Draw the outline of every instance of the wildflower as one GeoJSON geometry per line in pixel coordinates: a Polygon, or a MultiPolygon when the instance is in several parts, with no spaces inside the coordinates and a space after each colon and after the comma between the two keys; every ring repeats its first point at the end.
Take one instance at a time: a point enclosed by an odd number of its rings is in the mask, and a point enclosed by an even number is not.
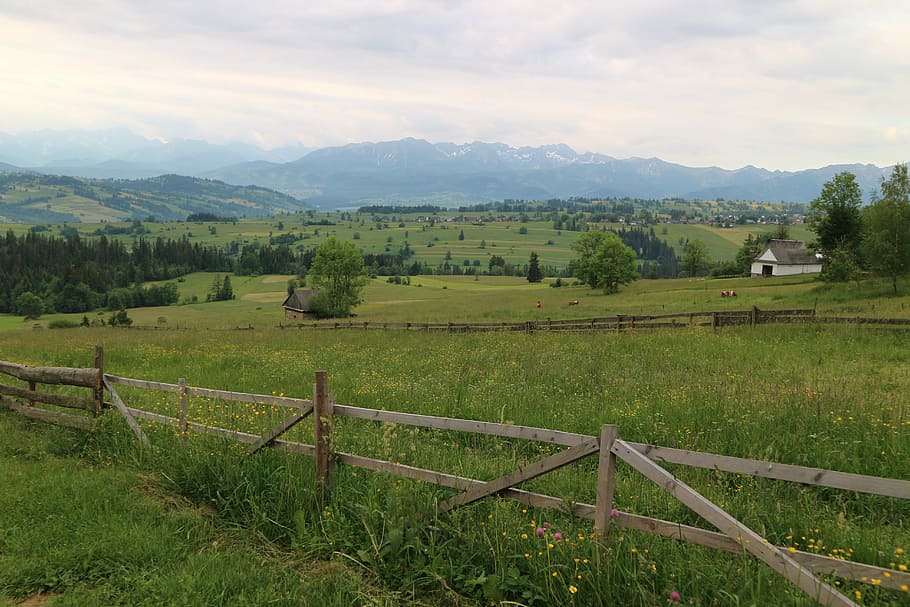
{"type": "Polygon", "coordinates": [[[679,602],[681,598],[680,594],[676,591],[675,590],[670,592],[669,597],[668,597],[671,602],[679,602]]]}
{"type": "Polygon", "coordinates": [[[898,569],[901,571],[907,571],[907,565],[902,563],[898,565],[898,569]]]}
{"type": "Polygon", "coordinates": [[[559,575],[557,571],[553,571],[551,575],[553,576],[551,577],[558,577],[558,575],[559,575]]]}
{"type": "Polygon", "coordinates": [[[857,600],[860,600],[862,597],[862,593],[858,590],[857,589],[854,593],[857,600]]]}
{"type": "Polygon", "coordinates": [[[525,533],[522,533],[521,535],[521,539],[527,539],[528,537],[529,536],[525,533]]]}
{"type": "Polygon", "coordinates": [[[548,522],[544,522],[543,525],[543,526],[545,529],[549,529],[551,526],[552,525],[548,522]]]}
{"type": "Polygon", "coordinates": [[[563,537],[563,534],[560,532],[556,532],[554,535],[554,539],[557,543],[558,542],[562,541],[563,537]]]}
{"type": "Polygon", "coordinates": [[[543,536],[545,532],[544,528],[540,527],[539,526],[536,530],[536,533],[537,537],[541,537],[543,536]]]}
{"type": "Polygon", "coordinates": [[[572,585],[569,585],[568,589],[571,594],[575,594],[577,591],[578,590],[576,586],[572,585]]]}
{"type": "Polygon", "coordinates": [[[614,508],[612,508],[610,512],[610,516],[613,517],[615,517],[619,515],[619,513],[618,509],[614,508]]]}

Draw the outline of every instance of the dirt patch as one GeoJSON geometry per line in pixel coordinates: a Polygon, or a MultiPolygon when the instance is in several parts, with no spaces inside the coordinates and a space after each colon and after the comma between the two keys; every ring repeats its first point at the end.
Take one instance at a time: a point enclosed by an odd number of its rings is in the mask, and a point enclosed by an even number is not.
{"type": "Polygon", "coordinates": [[[170,492],[161,487],[158,477],[152,474],[139,473],[137,476],[137,482],[136,489],[145,495],[162,505],[164,510],[171,513],[184,510],[196,510],[206,518],[214,517],[218,511],[213,507],[207,504],[197,505],[187,498],[175,493],[170,492]]]}
{"type": "Polygon", "coordinates": [[[62,595],[51,593],[47,594],[39,593],[28,598],[18,604],[21,607],[43,607],[45,604],[62,595]]]}

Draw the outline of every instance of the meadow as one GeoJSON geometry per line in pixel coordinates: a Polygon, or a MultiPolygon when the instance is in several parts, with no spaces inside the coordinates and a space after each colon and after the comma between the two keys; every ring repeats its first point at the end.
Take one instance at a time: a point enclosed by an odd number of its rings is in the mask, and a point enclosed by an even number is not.
{"type": "MultiPolygon", "coordinates": [[[[444,212],[439,215],[446,220],[437,222],[418,221],[418,215],[383,216],[389,221],[373,221],[374,217],[365,213],[352,213],[343,220],[340,213],[292,214],[261,218],[249,218],[231,222],[142,222],[146,232],[141,237],[173,239],[186,238],[195,243],[225,247],[234,241],[240,245],[268,245],[272,238],[293,236],[299,238],[292,247],[314,248],[330,236],[352,241],[365,253],[397,253],[407,243],[414,255],[408,262],[420,261],[435,267],[444,263],[488,269],[490,257],[496,255],[515,265],[526,265],[532,251],[539,255],[541,266],[565,267],[574,256],[571,247],[579,232],[554,229],[552,222],[533,217],[528,220],[471,222],[454,220],[458,213],[444,212]],[[332,225],[319,225],[321,221],[332,225]]],[[[666,224],[652,225],[657,236],[667,241],[681,255],[683,241],[699,239],[704,242],[714,262],[732,260],[747,237],[773,231],[774,225],[741,225],[729,228],[719,228],[706,224],[666,224]]],[[[67,224],[67,229],[74,230],[82,237],[90,237],[98,231],[113,228],[128,231],[132,224],[126,222],[92,222],[87,219],[83,222],[67,224]]],[[[805,224],[787,226],[793,239],[811,240],[814,236],[805,224]]],[[[32,227],[25,224],[0,224],[0,232],[12,231],[20,235],[32,227]]],[[[108,235],[129,244],[140,236],[130,233],[108,235]]],[[[64,225],[46,224],[50,234],[58,234],[64,225]]],[[[625,226],[617,223],[602,226],[618,230],[625,226]]]]}
{"type": "MultiPolygon", "coordinates": [[[[533,426],[596,435],[602,423],[617,423],[622,439],[895,478],[910,479],[910,382],[905,333],[836,326],[767,326],[714,331],[697,329],[588,335],[445,335],[365,331],[313,332],[260,328],[250,331],[140,331],[99,328],[60,331],[23,329],[4,332],[0,359],[38,365],[88,366],[94,344],[104,345],[107,373],[173,383],[182,376],[193,386],[309,398],[315,369],[326,369],[336,403],[533,426]]],[[[303,559],[351,565],[382,587],[438,604],[598,605],[662,605],[677,591],[686,605],[812,605],[814,601],[750,558],[727,554],[616,528],[599,550],[591,540],[591,524],[557,511],[530,508],[492,497],[428,521],[418,519],[452,491],[344,467],[339,469],[332,504],[321,510],[314,501],[312,461],[274,451],[243,460],[240,446],[194,435],[183,452],[173,431],[145,426],[158,450],[140,451],[116,416],[107,416],[104,432],[90,438],[89,458],[159,475],[164,488],[217,511],[219,518],[259,534],[303,559]]],[[[698,470],[670,469],[773,543],[903,570],[910,564],[907,501],[698,470]]],[[[552,446],[347,420],[337,428],[335,449],[478,478],[492,478],[552,452],[552,446]]],[[[620,466],[615,506],[622,511],[698,525],[697,517],[633,471],[620,466]]],[[[192,399],[190,418],[234,428],[264,429],[280,419],[277,410],[192,399]]],[[[596,462],[586,461],[525,484],[525,488],[593,504],[596,462]]],[[[832,582],[863,605],[903,605],[909,596],[901,590],[837,579],[832,582]]],[[[173,398],[126,388],[120,392],[130,405],[174,414],[173,398]]],[[[309,425],[294,428],[290,437],[312,443],[309,425]]],[[[796,283],[765,288],[808,291],[818,285],[796,283]]],[[[72,585],[66,581],[45,585],[66,595],[72,585]]]]}
{"type": "MultiPolygon", "coordinates": [[[[437,517],[433,507],[452,491],[347,467],[339,468],[332,502],[324,509],[316,505],[312,460],[270,450],[245,459],[240,445],[194,434],[186,449],[172,430],[143,423],[156,448],[140,450],[122,420],[107,414],[99,431],[87,435],[22,423],[3,411],[0,426],[8,439],[3,472],[14,503],[46,491],[48,505],[29,514],[18,507],[9,510],[53,538],[62,526],[77,525],[76,542],[107,565],[103,577],[70,549],[55,551],[27,536],[0,535],[0,604],[44,590],[60,594],[52,604],[141,604],[139,595],[190,604],[312,604],[323,579],[333,605],[385,605],[419,602],[428,605],[664,605],[677,592],[686,605],[811,605],[815,602],[750,557],[723,553],[618,528],[602,543],[592,542],[592,525],[561,510],[536,509],[493,497],[437,517]],[[109,487],[135,493],[135,487],[152,487],[152,501],[113,501],[111,507],[144,531],[135,542],[106,531],[104,520],[84,516],[89,502],[109,500],[109,487]],[[57,510],[71,494],[86,495],[71,515],[43,528],[46,508],[57,510]],[[182,499],[176,522],[154,507],[182,499]],[[154,573],[142,567],[137,553],[164,563],[154,573]],[[225,552],[201,548],[222,538],[232,528],[225,552]],[[56,479],[33,488],[28,477],[56,479]],[[232,582],[232,567],[250,574],[232,582]],[[167,548],[163,534],[181,538],[167,548]],[[31,448],[24,431],[38,432],[31,448]],[[28,468],[32,458],[48,468],[28,468]]],[[[365,407],[548,428],[597,436],[602,424],[617,424],[621,439],[901,479],[910,479],[910,381],[905,332],[849,326],[812,325],[585,334],[424,334],[400,331],[298,331],[281,310],[292,275],[231,276],[235,300],[204,302],[219,273],[194,273],[178,280],[180,305],[128,310],[134,327],[50,328],[61,321],[78,324],[83,314],[48,314],[35,321],[0,315],[0,360],[43,366],[91,366],[94,345],[105,347],[105,372],[128,377],[226,390],[310,398],[315,370],[326,370],[335,402],[365,407]]],[[[408,285],[370,279],[354,322],[495,322],[738,309],[816,308],[819,315],[907,317],[910,299],[905,283],[897,297],[883,280],[827,285],[814,277],[638,280],[610,296],[572,283],[557,289],[510,276],[412,276],[408,285]],[[736,289],[738,298],[719,298],[726,289],[736,289]]],[[[672,466],[671,471],[777,545],[903,570],[909,565],[908,501],[672,466]]],[[[407,240],[420,260],[486,260],[492,253],[521,264],[537,249],[543,265],[567,263],[575,234],[539,222],[475,225],[352,221],[334,226],[305,225],[306,215],[210,224],[146,224],[152,236],[263,243],[278,233],[306,233],[305,246],[331,235],[354,239],[366,251],[396,250],[407,240]]],[[[336,450],[489,480],[556,451],[551,445],[343,419],[335,432],[336,450]]],[[[616,507],[622,511],[705,527],[694,514],[623,464],[617,480],[616,507]]],[[[264,432],[287,413],[274,407],[193,398],[189,419],[247,432],[264,432]]],[[[567,504],[595,502],[596,462],[589,459],[524,484],[523,488],[561,497],[567,504]]],[[[666,225],[666,239],[701,238],[718,257],[736,252],[747,228],[666,225]]],[[[867,605],[906,605],[910,594],[887,585],[830,579],[853,599],[867,605]]],[[[175,416],[174,395],[124,388],[118,390],[130,406],[175,416]]],[[[291,429],[289,439],[312,443],[311,421],[291,429]]],[[[110,311],[85,314],[88,321],[108,318],[110,311]]]]}

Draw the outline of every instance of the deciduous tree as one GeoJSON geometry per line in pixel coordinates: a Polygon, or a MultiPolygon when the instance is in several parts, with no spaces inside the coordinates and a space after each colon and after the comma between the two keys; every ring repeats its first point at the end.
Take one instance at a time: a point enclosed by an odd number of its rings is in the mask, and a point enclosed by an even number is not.
{"type": "Polygon", "coordinates": [[[349,317],[352,309],[361,302],[360,295],[365,284],[363,260],[362,256],[352,242],[341,241],[334,237],[330,237],[317,248],[315,258],[310,269],[310,284],[320,292],[313,298],[312,304],[319,317],[349,317]]]}
{"type": "Polygon", "coordinates": [[[841,172],[825,183],[819,196],[810,203],[809,227],[818,235],[817,247],[826,257],[838,249],[843,249],[854,256],[858,250],[861,240],[862,224],[861,210],[862,200],[862,193],[854,175],[849,172],[841,172]]]}
{"type": "Polygon", "coordinates": [[[689,242],[679,264],[689,277],[694,277],[701,271],[705,270],[710,264],[711,260],[706,245],[698,239],[696,239],[689,242]]]}
{"type": "Polygon", "coordinates": [[[591,231],[583,233],[573,244],[572,249],[580,256],[570,262],[570,269],[575,276],[593,288],[602,288],[605,293],[616,293],[621,284],[628,284],[638,277],[635,252],[629,247],[625,245],[616,233],[604,231],[591,231]]]}
{"type": "Polygon", "coordinates": [[[892,282],[893,292],[897,294],[897,279],[910,271],[910,181],[906,163],[894,166],[890,177],[881,183],[881,195],[863,212],[863,238],[862,243],[866,264],[876,273],[889,277],[892,282]]]}

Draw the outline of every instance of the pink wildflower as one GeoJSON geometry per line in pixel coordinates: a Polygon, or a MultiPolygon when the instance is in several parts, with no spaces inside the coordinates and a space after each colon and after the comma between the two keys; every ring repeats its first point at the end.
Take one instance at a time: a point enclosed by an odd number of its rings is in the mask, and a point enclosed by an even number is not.
{"type": "Polygon", "coordinates": [[[669,600],[673,602],[679,602],[681,598],[680,594],[676,591],[674,589],[669,595],[669,600]]]}
{"type": "Polygon", "coordinates": [[[618,509],[614,508],[612,508],[610,512],[610,516],[613,517],[615,517],[619,515],[619,513],[618,509]]]}
{"type": "Polygon", "coordinates": [[[541,537],[543,536],[545,532],[544,528],[540,527],[537,527],[536,531],[536,535],[539,537],[541,537]]]}
{"type": "Polygon", "coordinates": [[[556,532],[554,535],[554,539],[557,543],[558,542],[562,541],[563,537],[563,534],[560,532],[556,532]]]}

